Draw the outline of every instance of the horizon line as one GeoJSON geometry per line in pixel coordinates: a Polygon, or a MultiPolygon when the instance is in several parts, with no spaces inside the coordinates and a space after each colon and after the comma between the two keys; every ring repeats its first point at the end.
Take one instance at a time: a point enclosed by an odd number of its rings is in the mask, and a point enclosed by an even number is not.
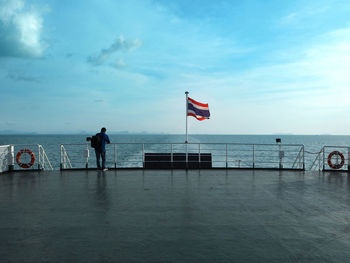
{"type": "MultiPolygon", "coordinates": [[[[327,133],[323,134],[308,134],[286,133],[248,133],[244,134],[240,133],[193,133],[188,136],[197,135],[212,135],[233,136],[231,135],[238,136],[255,136],[259,135],[268,136],[274,136],[272,135],[279,136],[350,136],[349,134],[331,134],[327,133]]],[[[0,130],[0,136],[2,135],[6,136],[13,135],[87,135],[96,134],[93,132],[23,132],[3,133],[2,134],[0,130]]],[[[185,136],[185,134],[179,133],[172,133],[162,132],[158,133],[146,132],[107,132],[107,134],[114,135],[181,135],[185,136]]]]}

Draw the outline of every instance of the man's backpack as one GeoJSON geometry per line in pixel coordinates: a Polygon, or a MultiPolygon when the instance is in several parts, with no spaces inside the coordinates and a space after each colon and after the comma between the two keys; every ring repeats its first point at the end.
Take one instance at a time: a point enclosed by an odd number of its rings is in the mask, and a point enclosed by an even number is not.
{"type": "Polygon", "coordinates": [[[97,133],[96,135],[92,136],[91,141],[91,147],[96,148],[94,149],[101,147],[102,138],[101,138],[100,134],[97,133]]]}

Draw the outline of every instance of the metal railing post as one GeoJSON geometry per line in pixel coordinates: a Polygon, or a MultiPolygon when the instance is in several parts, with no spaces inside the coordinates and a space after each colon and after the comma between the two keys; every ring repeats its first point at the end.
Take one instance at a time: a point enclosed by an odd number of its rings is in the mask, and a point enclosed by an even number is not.
{"type": "Polygon", "coordinates": [[[9,147],[9,156],[8,154],[9,161],[8,159],[9,163],[9,171],[13,171],[14,169],[15,158],[14,155],[14,147],[15,146],[11,145],[9,147]]]}
{"type": "Polygon", "coordinates": [[[43,156],[42,154],[43,162],[43,167],[45,170],[45,158],[47,162],[47,163],[51,170],[53,170],[53,168],[50,161],[49,160],[47,155],[43,147],[42,148],[42,152],[43,156]]]}
{"type": "Polygon", "coordinates": [[[116,169],[117,168],[117,164],[116,159],[117,158],[116,153],[116,144],[114,144],[114,168],[116,169]]]}
{"type": "Polygon", "coordinates": [[[144,144],[142,144],[142,152],[143,164],[143,168],[145,168],[145,155],[144,148],[144,144]]]}
{"type": "Polygon", "coordinates": [[[305,170],[305,157],[304,144],[302,147],[303,161],[302,165],[302,169],[305,170]]]}
{"type": "Polygon", "coordinates": [[[253,143],[253,170],[255,167],[255,146],[253,143]]]}
{"type": "Polygon", "coordinates": [[[186,169],[188,169],[188,143],[186,143],[186,169]]]}
{"type": "Polygon", "coordinates": [[[171,168],[175,167],[173,165],[173,144],[171,144],[171,168]]]}
{"type": "Polygon", "coordinates": [[[283,168],[282,161],[282,157],[281,144],[279,144],[279,169],[282,169],[283,168]]]}
{"type": "Polygon", "coordinates": [[[319,152],[318,155],[318,164],[319,162],[318,169],[320,172],[321,168],[321,152],[319,152]]]}
{"type": "Polygon", "coordinates": [[[64,147],[63,156],[63,167],[65,170],[66,166],[66,151],[64,147]]]}
{"type": "Polygon", "coordinates": [[[63,170],[63,158],[62,153],[63,153],[62,149],[62,145],[60,145],[60,170],[63,170]]]}
{"type": "Polygon", "coordinates": [[[63,169],[67,168],[66,167],[66,151],[63,145],[62,144],[62,148],[63,160],[63,169]]]}
{"type": "Polygon", "coordinates": [[[324,162],[325,158],[325,147],[323,147],[322,150],[323,150],[322,159],[322,170],[324,171],[325,170],[325,166],[324,162]]]}
{"type": "Polygon", "coordinates": [[[44,150],[42,146],[40,145],[39,144],[40,156],[40,161],[41,169],[44,170],[45,170],[45,161],[44,150]]]}
{"type": "Polygon", "coordinates": [[[198,156],[199,160],[198,158],[199,162],[199,168],[201,168],[201,159],[200,146],[200,142],[198,145],[198,156]]]}
{"type": "Polygon", "coordinates": [[[228,167],[228,146],[226,142],[226,170],[228,167]]]}
{"type": "Polygon", "coordinates": [[[89,152],[88,144],[86,144],[85,155],[86,159],[86,163],[85,168],[88,169],[88,161],[90,153],[89,152]]]}
{"type": "Polygon", "coordinates": [[[41,158],[40,145],[38,145],[38,170],[42,169],[41,168],[41,158]]]}

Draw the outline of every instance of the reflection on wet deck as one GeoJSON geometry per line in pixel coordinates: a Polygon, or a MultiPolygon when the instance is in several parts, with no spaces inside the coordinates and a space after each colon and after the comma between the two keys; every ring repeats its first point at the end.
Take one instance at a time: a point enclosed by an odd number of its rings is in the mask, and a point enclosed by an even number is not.
{"type": "Polygon", "coordinates": [[[173,170],[158,171],[146,170],[116,170],[103,173],[95,171],[37,172],[5,174],[0,176],[0,258],[2,262],[183,262],[347,262],[350,257],[350,183],[347,174],[335,174],[288,171],[219,170],[173,170]]]}

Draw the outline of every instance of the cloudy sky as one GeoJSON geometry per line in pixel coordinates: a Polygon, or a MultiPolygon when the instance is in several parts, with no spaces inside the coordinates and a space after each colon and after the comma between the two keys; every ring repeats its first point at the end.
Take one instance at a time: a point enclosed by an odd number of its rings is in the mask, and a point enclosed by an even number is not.
{"type": "Polygon", "coordinates": [[[67,132],[94,131],[105,125],[111,131],[183,133],[185,129],[185,91],[189,90],[191,98],[209,104],[212,119],[200,122],[193,118],[189,119],[190,133],[225,134],[268,134],[275,133],[312,134],[350,134],[350,0],[295,0],[291,1],[269,0],[224,1],[150,0],[93,0],[89,1],[45,0],[0,0],[0,130],[32,131],[37,132],[67,132]]]}

